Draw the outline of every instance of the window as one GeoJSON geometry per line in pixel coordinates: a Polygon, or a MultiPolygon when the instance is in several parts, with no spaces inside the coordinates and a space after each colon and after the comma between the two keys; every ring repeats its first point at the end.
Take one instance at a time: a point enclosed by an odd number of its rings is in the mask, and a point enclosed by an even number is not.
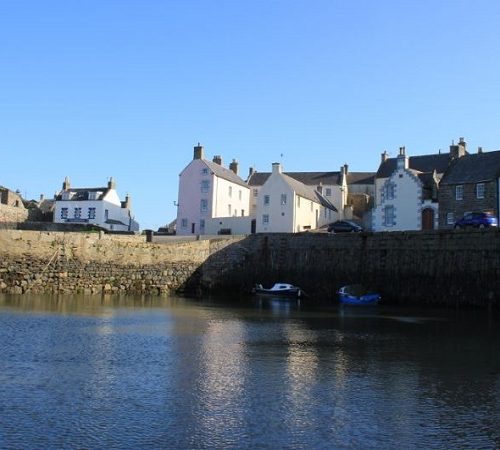
{"type": "Polygon", "coordinates": [[[228,193],[229,197],[232,197],[232,186],[229,186],[228,189],[228,193]]]}
{"type": "Polygon", "coordinates": [[[62,200],[70,200],[71,198],[71,193],[68,191],[64,191],[62,194],[62,200]]]}
{"type": "Polygon", "coordinates": [[[262,223],[265,225],[269,224],[269,216],[268,214],[264,214],[262,217],[262,223]]]}
{"type": "Polygon", "coordinates": [[[270,197],[269,195],[265,195],[264,198],[264,205],[269,205],[270,203],[270,197]]]}
{"type": "Polygon", "coordinates": [[[385,214],[385,218],[384,223],[385,226],[393,226],[395,223],[394,218],[394,206],[390,205],[386,205],[384,210],[385,214]]]}
{"type": "Polygon", "coordinates": [[[228,206],[228,216],[231,216],[232,211],[232,207],[230,203],[228,206]]]}
{"type": "Polygon", "coordinates": [[[245,211],[243,208],[241,211],[241,216],[243,217],[245,215],[245,211]]]}
{"type": "Polygon", "coordinates": [[[88,219],[95,219],[96,215],[96,208],[94,207],[89,207],[88,210],[88,219]]]}
{"type": "Polygon", "coordinates": [[[281,205],[286,205],[287,201],[287,195],[285,194],[281,194],[281,205]]]}
{"type": "Polygon", "coordinates": [[[203,193],[207,193],[209,190],[209,185],[210,187],[209,180],[202,180],[201,183],[201,192],[203,193]]]}
{"type": "Polygon", "coordinates": [[[325,194],[327,197],[331,197],[332,193],[332,192],[331,188],[326,188],[326,190],[325,194]]]}
{"type": "Polygon", "coordinates": [[[300,196],[297,196],[297,207],[300,208],[301,204],[300,196]]]}
{"type": "Polygon", "coordinates": [[[181,218],[181,228],[187,228],[188,224],[188,222],[187,218],[183,218],[182,220],[181,218]]]}
{"type": "Polygon", "coordinates": [[[393,183],[387,183],[385,187],[385,198],[386,200],[390,200],[394,199],[394,191],[395,191],[393,183]]]}
{"type": "Polygon", "coordinates": [[[61,208],[61,219],[67,219],[68,217],[68,208],[64,207],[65,208],[61,208]]]}
{"type": "Polygon", "coordinates": [[[242,192],[243,191],[239,190],[238,195],[240,202],[242,199],[242,192]]]}
{"type": "Polygon", "coordinates": [[[208,175],[208,168],[203,168],[201,173],[203,174],[201,175],[208,175]]]}
{"type": "Polygon", "coordinates": [[[200,204],[200,209],[202,212],[206,212],[208,209],[208,203],[207,199],[201,199],[200,204]]]}
{"type": "Polygon", "coordinates": [[[463,185],[457,185],[455,188],[455,199],[458,200],[463,200],[463,185]]]}
{"type": "Polygon", "coordinates": [[[202,219],[200,221],[200,231],[204,231],[205,227],[205,221],[206,220],[202,219]]]}
{"type": "Polygon", "coordinates": [[[75,207],[74,210],[74,218],[79,218],[77,219],[81,218],[81,214],[82,208],[80,207],[75,207]]]}
{"type": "Polygon", "coordinates": [[[313,209],[313,203],[311,200],[310,206],[310,210],[312,213],[313,209]]]}
{"type": "Polygon", "coordinates": [[[253,196],[256,197],[258,196],[258,190],[259,189],[255,188],[253,190],[253,196]]]}
{"type": "Polygon", "coordinates": [[[446,223],[449,225],[453,225],[455,221],[454,218],[454,213],[452,212],[448,212],[446,215],[446,223]]]}
{"type": "Polygon", "coordinates": [[[485,194],[485,184],[483,183],[480,183],[476,184],[476,198],[479,199],[483,199],[485,194]]]}

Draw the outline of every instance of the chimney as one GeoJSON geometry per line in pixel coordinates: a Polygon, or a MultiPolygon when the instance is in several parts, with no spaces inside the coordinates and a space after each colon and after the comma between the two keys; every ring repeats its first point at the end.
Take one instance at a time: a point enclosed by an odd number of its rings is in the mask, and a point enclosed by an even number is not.
{"type": "Polygon", "coordinates": [[[203,145],[202,147],[198,141],[198,145],[196,146],[194,146],[194,154],[193,158],[194,160],[199,159],[204,159],[204,150],[203,145]]]}
{"type": "Polygon", "coordinates": [[[478,147],[478,152],[479,154],[484,152],[483,151],[483,150],[481,146],[478,147]]]}
{"type": "Polygon", "coordinates": [[[344,164],[344,174],[347,175],[348,173],[348,165],[346,164],[344,164]]]}
{"type": "Polygon", "coordinates": [[[408,169],[409,167],[409,160],[407,156],[406,155],[405,148],[404,146],[399,148],[399,154],[397,158],[397,169],[408,169]]]}
{"type": "Polygon", "coordinates": [[[381,155],[381,163],[387,162],[386,161],[388,158],[388,154],[386,150],[384,150],[384,151],[381,155]]]}
{"type": "Polygon", "coordinates": [[[123,201],[122,204],[122,208],[125,208],[130,209],[131,207],[131,198],[129,194],[127,192],[124,203],[123,201]]]}
{"type": "Polygon", "coordinates": [[[272,163],[272,173],[282,173],[282,168],[281,163],[272,163]]]}
{"type": "Polygon", "coordinates": [[[250,178],[255,172],[256,174],[256,169],[255,171],[254,167],[250,167],[249,170],[248,178],[250,178]]]}
{"type": "Polygon", "coordinates": [[[213,158],[213,162],[221,166],[222,166],[222,157],[219,155],[215,155],[213,158]]]}
{"type": "Polygon", "coordinates": [[[68,176],[66,176],[62,186],[63,190],[66,191],[70,189],[70,181],[68,176]]]}
{"type": "Polygon", "coordinates": [[[454,145],[453,141],[450,147],[450,158],[453,159],[457,159],[466,155],[466,142],[465,142],[463,137],[462,137],[458,139],[460,140],[459,141],[458,145],[454,145]]]}
{"type": "Polygon", "coordinates": [[[111,176],[108,182],[108,189],[114,189],[116,188],[116,184],[114,178],[112,177],[111,176]]]}
{"type": "Polygon", "coordinates": [[[44,194],[40,194],[40,198],[39,200],[41,203],[44,199],[44,194]]]}
{"type": "Polygon", "coordinates": [[[238,175],[238,161],[237,163],[236,159],[233,159],[229,166],[229,169],[237,175],[238,175]]]}

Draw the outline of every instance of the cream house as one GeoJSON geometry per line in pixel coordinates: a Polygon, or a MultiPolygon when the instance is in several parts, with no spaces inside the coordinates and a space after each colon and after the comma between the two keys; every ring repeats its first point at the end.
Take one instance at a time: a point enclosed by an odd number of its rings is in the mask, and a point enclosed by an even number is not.
{"type": "Polygon", "coordinates": [[[288,175],[284,174],[280,163],[273,163],[271,173],[267,178],[263,185],[259,187],[258,195],[255,210],[256,232],[298,232],[316,229],[337,219],[339,214],[333,205],[324,195],[288,175]]]}

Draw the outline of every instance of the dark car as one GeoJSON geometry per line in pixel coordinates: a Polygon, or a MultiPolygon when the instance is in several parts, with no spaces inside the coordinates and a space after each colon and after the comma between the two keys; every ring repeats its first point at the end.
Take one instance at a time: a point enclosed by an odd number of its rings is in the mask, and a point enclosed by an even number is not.
{"type": "Polygon", "coordinates": [[[472,212],[464,215],[463,218],[455,222],[454,228],[460,228],[473,227],[477,228],[496,227],[498,226],[498,221],[496,217],[492,214],[487,212],[472,212]]]}
{"type": "Polygon", "coordinates": [[[359,225],[354,222],[346,220],[342,220],[344,221],[337,221],[332,223],[328,225],[328,232],[334,233],[345,232],[362,232],[363,228],[359,225]]]}

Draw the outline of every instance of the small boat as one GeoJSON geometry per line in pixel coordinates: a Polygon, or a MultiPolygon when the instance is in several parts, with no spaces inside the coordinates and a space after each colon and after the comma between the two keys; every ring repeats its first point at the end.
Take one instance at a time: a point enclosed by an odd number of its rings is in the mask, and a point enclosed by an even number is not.
{"type": "Polygon", "coordinates": [[[376,305],[380,301],[381,297],[379,293],[369,291],[360,285],[347,285],[340,288],[338,292],[340,303],[350,305],[376,305]]]}
{"type": "Polygon", "coordinates": [[[284,297],[299,297],[303,294],[302,290],[298,287],[291,284],[285,283],[275,283],[272,287],[268,289],[263,287],[262,284],[258,284],[253,288],[253,293],[261,295],[268,295],[284,297]]]}

